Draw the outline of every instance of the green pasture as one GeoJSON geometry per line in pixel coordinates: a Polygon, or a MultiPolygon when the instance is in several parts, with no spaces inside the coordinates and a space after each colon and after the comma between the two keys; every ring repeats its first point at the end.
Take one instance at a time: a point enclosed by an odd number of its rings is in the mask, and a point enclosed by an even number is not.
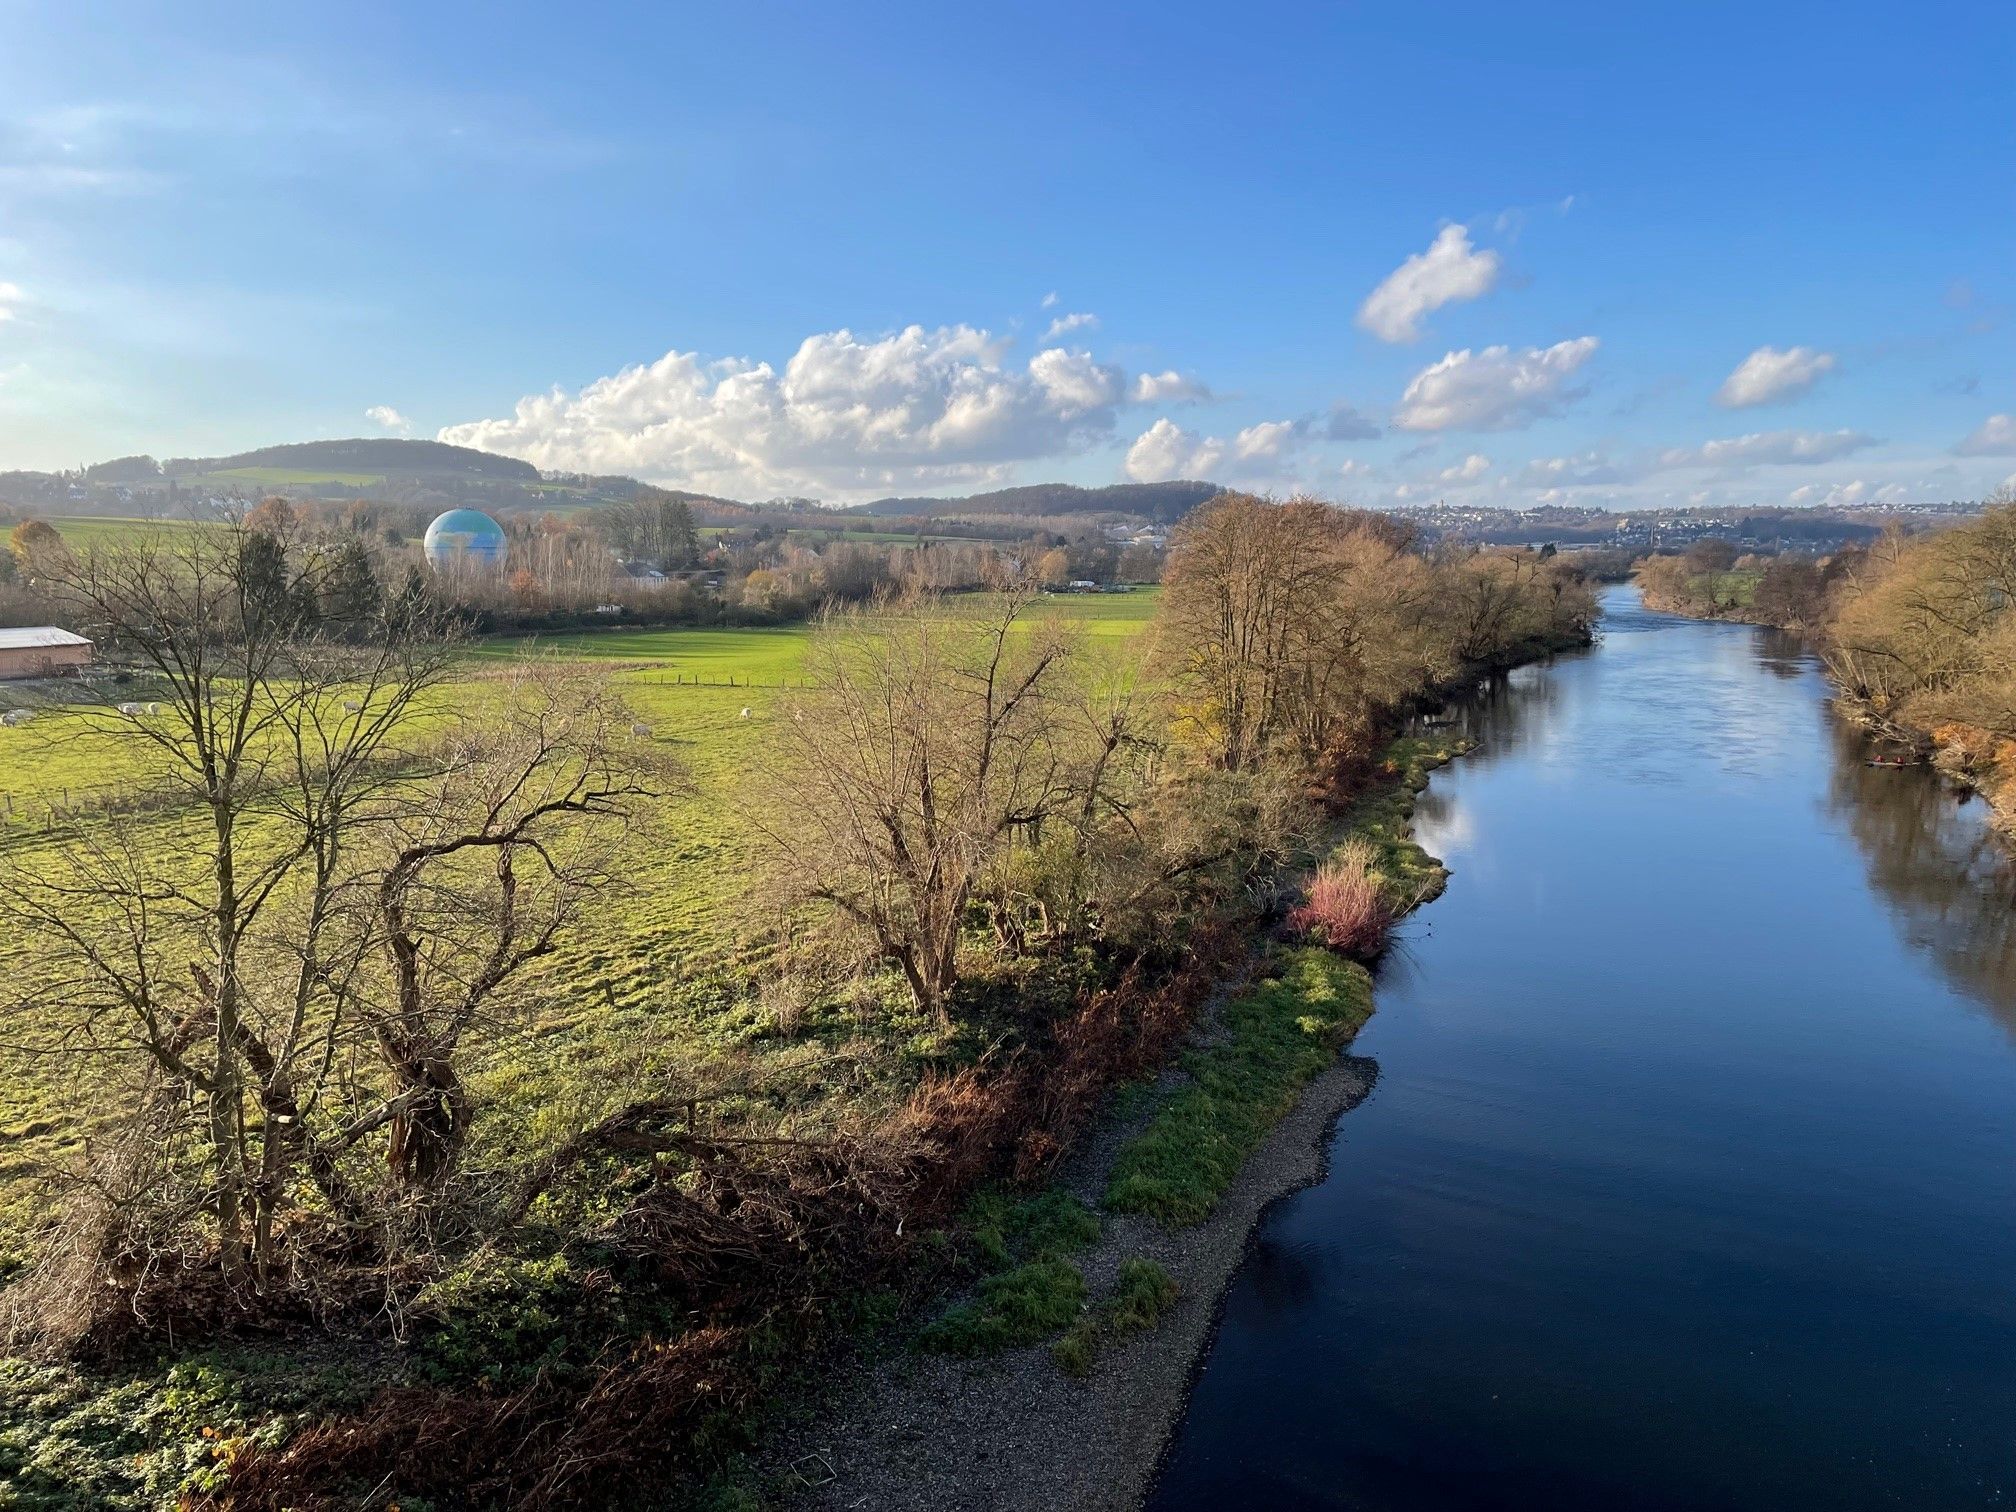
{"type": "Polygon", "coordinates": [[[205,523],[172,516],[160,518],[129,516],[47,516],[45,521],[56,529],[70,547],[80,550],[117,545],[148,532],[185,530],[205,523]]]}
{"type": "Polygon", "coordinates": [[[294,469],[275,467],[245,467],[197,475],[178,480],[187,484],[215,483],[220,484],[238,484],[251,483],[263,486],[280,486],[325,483],[356,487],[380,486],[386,480],[383,474],[335,471],[323,469],[294,469]]]}
{"type": "MultiPolygon", "coordinates": [[[[775,1073],[775,1095],[813,1109],[834,1095],[859,1096],[886,1077],[901,1075],[914,1025],[897,1012],[874,1025],[836,1011],[783,1038],[751,991],[763,948],[761,898],[753,896],[744,803],[787,804],[790,797],[763,790],[760,770],[782,685],[799,677],[811,631],[793,628],[624,630],[490,641],[471,650],[467,679],[448,690],[454,700],[479,698],[483,681],[527,649],[603,661],[655,747],[677,759],[684,779],[641,819],[630,839],[620,883],[521,987],[517,1034],[482,1069],[474,1084],[489,1111],[481,1128],[509,1142],[478,1157],[510,1165],[605,1111],[647,1082],[708,1081],[721,1058],[755,1060],[775,1073]]],[[[92,737],[82,715],[51,706],[21,728],[0,728],[0,865],[33,868],[53,844],[39,819],[62,797],[88,811],[94,793],[126,794],[150,785],[148,747],[92,737]]],[[[34,1178],[78,1152],[83,1131],[66,1118],[81,1065],[27,1057],[0,1035],[0,1275],[40,1210],[34,1178]]],[[[1083,623],[1087,636],[1121,646],[1153,617],[1154,592],[1046,598],[1038,612],[1083,623]]],[[[193,852],[181,837],[194,814],[169,811],[138,821],[149,853],[160,852],[165,871],[193,852]]],[[[42,969],[22,943],[0,938],[0,976],[14,1001],[42,969]]],[[[21,691],[0,683],[0,709],[22,702],[21,691]]]]}

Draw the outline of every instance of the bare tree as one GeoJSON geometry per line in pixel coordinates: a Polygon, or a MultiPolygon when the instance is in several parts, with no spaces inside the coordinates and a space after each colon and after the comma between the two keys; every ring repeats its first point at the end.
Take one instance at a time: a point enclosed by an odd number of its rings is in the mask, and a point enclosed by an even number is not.
{"type": "Polygon", "coordinates": [[[967,617],[926,596],[867,611],[832,612],[819,623],[806,666],[811,688],[783,704],[775,759],[761,771],[762,796],[746,805],[750,820],[770,851],[770,871],[788,900],[819,905],[865,935],[876,953],[900,968],[917,1005],[944,1021],[958,969],[961,930],[979,879],[1018,835],[1034,829],[1070,792],[1057,730],[1071,649],[1055,623],[1027,615],[1033,592],[1024,586],[990,598],[984,611],[967,617]]]}
{"type": "Polygon", "coordinates": [[[156,698],[90,714],[84,741],[128,749],[132,766],[197,823],[80,817],[44,869],[10,868],[0,882],[0,909],[55,967],[17,1017],[80,1049],[139,1054],[163,1088],[193,1111],[204,1131],[198,1180],[224,1271],[264,1280],[272,1268],[275,1223],[304,1164],[338,1211],[353,1206],[331,1149],[317,1142],[308,1120],[331,1064],[330,1024],[340,1018],[362,953],[331,934],[350,884],[350,849],[414,751],[405,742],[409,715],[448,668],[449,637],[422,616],[394,614],[362,645],[332,640],[315,619],[320,557],[291,555],[275,536],[238,526],[155,537],[72,564],[54,587],[65,606],[112,652],[132,662],[154,683],[156,698]]]}
{"type": "Polygon", "coordinates": [[[520,666],[505,679],[488,706],[460,721],[441,747],[441,766],[409,791],[377,837],[367,918],[361,926],[374,958],[359,974],[358,1021],[375,1046],[387,1077],[375,1104],[359,1111],[352,1128],[388,1128],[386,1163],[395,1181],[408,1188],[436,1188],[455,1168],[471,1117],[461,1067],[471,1032],[496,1019],[505,987],[529,964],[550,953],[586,903],[614,885],[614,863],[635,803],[677,778],[671,763],[652,757],[631,731],[632,716],[606,683],[560,661],[520,666]]]}

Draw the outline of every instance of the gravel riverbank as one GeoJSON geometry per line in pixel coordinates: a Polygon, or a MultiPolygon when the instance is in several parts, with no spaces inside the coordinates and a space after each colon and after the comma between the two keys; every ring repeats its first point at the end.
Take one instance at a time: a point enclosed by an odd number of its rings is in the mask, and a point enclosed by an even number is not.
{"type": "MultiPolygon", "coordinates": [[[[1089,1377],[1074,1381],[1057,1368],[1046,1343],[971,1361],[895,1349],[883,1358],[855,1363],[834,1383],[815,1420],[780,1433],[764,1455],[765,1480],[790,1486],[783,1505],[806,1512],[858,1508],[889,1512],[995,1509],[1007,1512],[1075,1512],[1079,1509],[1131,1509],[1141,1505],[1186,1398],[1192,1374],[1211,1337],[1221,1297],[1267,1204],[1321,1178],[1331,1124],[1371,1091],[1375,1063],[1346,1054],[1317,1078],[1249,1160],[1210,1218],[1194,1228],[1170,1231],[1145,1218],[1108,1214],[1100,1241],[1077,1256],[1094,1298],[1106,1292],[1121,1261],[1136,1256],[1158,1261],[1180,1285],[1180,1299],[1152,1330],[1102,1353],[1089,1377]]],[[[1146,1120],[1102,1128],[1068,1162],[1059,1182],[1096,1206],[1120,1148],[1146,1120]]]]}

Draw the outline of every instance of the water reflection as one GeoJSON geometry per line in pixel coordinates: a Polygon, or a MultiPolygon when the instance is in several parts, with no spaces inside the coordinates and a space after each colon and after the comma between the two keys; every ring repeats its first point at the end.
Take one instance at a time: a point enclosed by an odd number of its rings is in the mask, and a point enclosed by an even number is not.
{"type": "Polygon", "coordinates": [[[1839,720],[1829,720],[1834,760],[1827,800],[1829,809],[1844,822],[1866,859],[1868,879],[1891,905],[1893,920],[1905,942],[1931,959],[1953,987],[1987,1008],[2004,1028],[2016,1036],[2016,869],[2008,846],[1989,827],[1985,803],[1961,803],[1942,778],[1924,768],[1886,769],[1868,767],[1869,743],[1859,731],[1839,720]]]}

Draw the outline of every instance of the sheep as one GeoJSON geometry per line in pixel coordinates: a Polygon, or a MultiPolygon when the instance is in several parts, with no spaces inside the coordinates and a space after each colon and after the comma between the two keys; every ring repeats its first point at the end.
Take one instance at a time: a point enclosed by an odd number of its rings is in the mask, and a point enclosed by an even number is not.
{"type": "Polygon", "coordinates": [[[652,731],[649,725],[640,722],[631,724],[631,733],[636,736],[647,738],[651,736],[652,731]]]}
{"type": "Polygon", "coordinates": [[[144,714],[150,717],[157,716],[160,712],[160,706],[154,702],[148,702],[143,707],[144,714]]]}
{"type": "Polygon", "coordinates": [[[0,716],[0,724],[9,727],[17,727],[26,723],[33,717],[32,711],[24,708],[11,710],[0,716]]]}
{"type": "Polygon", "coordinates": [[[134,717],[140,716],[142,712],[142,705],[135,702],[124,702],[117,705],[117,712],[123,716],[134,717]]]}
{"type": "Polygon", "coordinates": [[[342,707],[345,713],[357,714],[362,712],[363,705],[357,700],[343,700],[342,707]]]}
{"type": "Polygon", "coordinates": [[[739,717],[744,720],[751,718],[751,709],[746,706],[741,708],[739,717]]]}

